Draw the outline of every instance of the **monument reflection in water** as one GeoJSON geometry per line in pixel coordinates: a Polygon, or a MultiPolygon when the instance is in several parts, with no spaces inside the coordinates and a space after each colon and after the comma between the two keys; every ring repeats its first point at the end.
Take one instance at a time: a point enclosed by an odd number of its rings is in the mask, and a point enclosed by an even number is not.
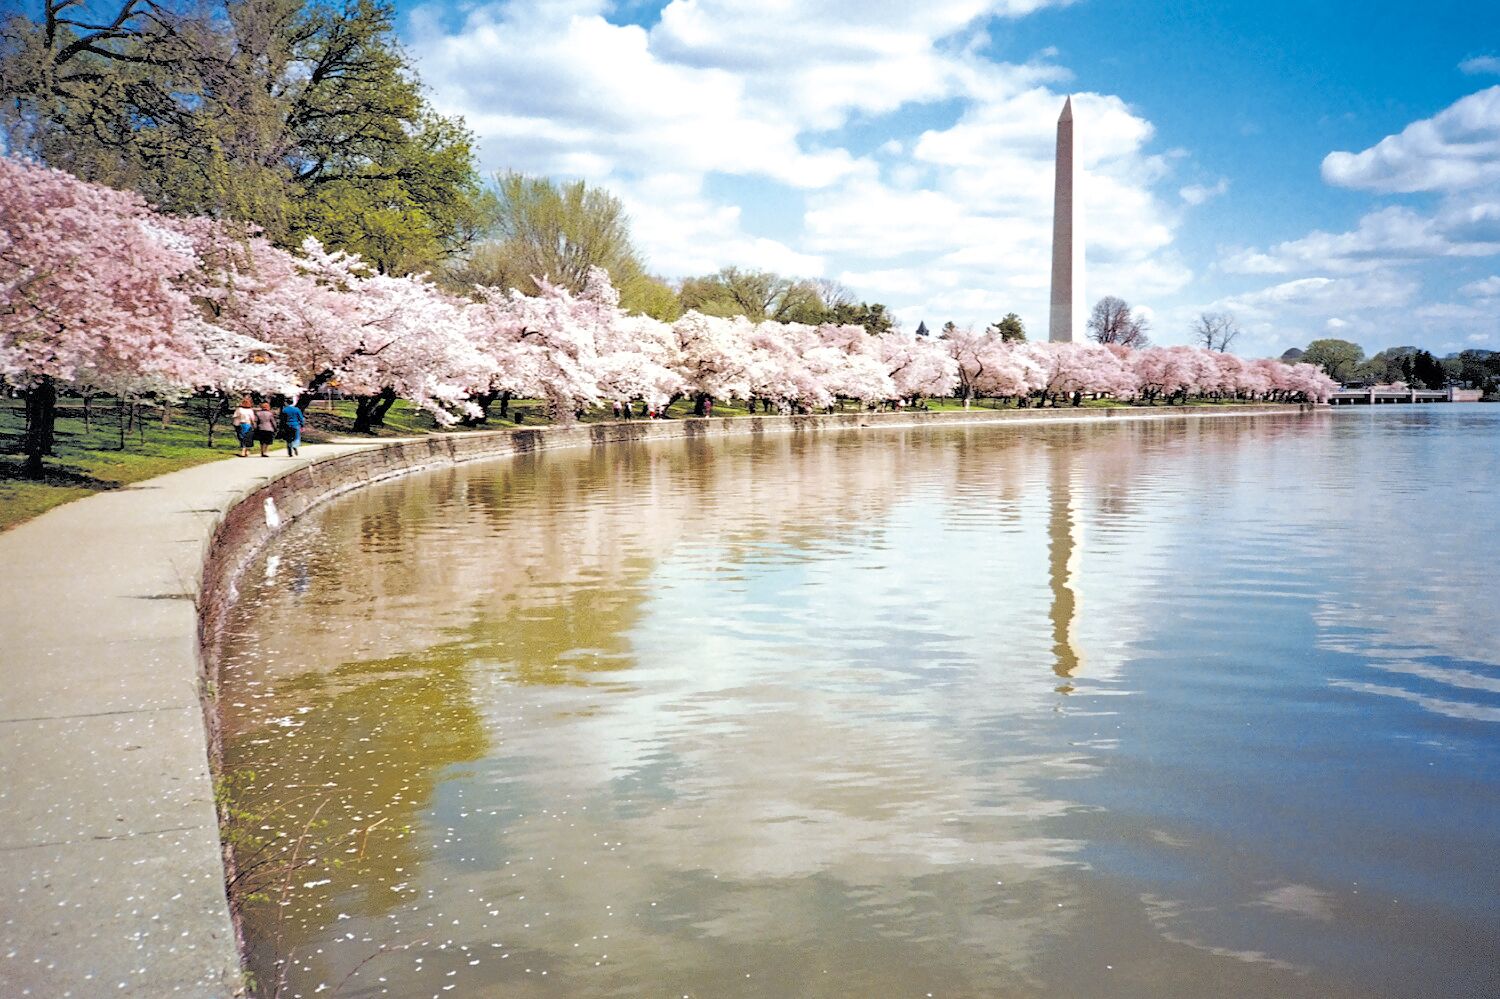
{"type": "Polygon", "coordinates": [[[1486,574],[1500,550],[1493,528],[1500,412],[1431,407],[1401,413],[865,434],[682,444],[531,457],[384,484],[335,502],[289,529],[246,578],[222,665],[227,771],[236,776],[260,901],[246,907],[252,966],[263,986],[285,976],[283,994],[400,995],[1474,995],[1489,989],[1500,958],[1493,875],[1500,710],[1500,639],[1486,574]],[[1374,467],[1402,468],[1381,490],[1366,488],[1374,467]]]}

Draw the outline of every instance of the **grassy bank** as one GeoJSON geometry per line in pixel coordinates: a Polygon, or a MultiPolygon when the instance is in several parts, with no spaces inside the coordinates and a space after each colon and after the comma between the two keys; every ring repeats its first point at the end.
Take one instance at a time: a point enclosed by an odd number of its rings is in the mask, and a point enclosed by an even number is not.
{"type": "MultiPolygon", "coordinates": [[[[159,406],[143,404],[134,412],[112,400],[94,401],[86,415],[81,399],[67,398],[59,402],[55,454],[45,460],[45,478],[36,482],[22,477],[23,457],[18,452],[25,423],[22,400],[0,398],[0,530],[5,530],[61,504],[95,493],[117,488],[194,465],[232,457],[238,451],[233,430],[226,417],[218,420],[210,447],[204,404],[197,399],[164,412],[159,406]]],[[[351,432],[354,420],[354,404],[340,401],[330,409],[316,402],[306,437],[311,442],[351,432]]],[[[387,417],[386,426],[371,436],[390,437],[428,433],[437,429],[431,417],[399,402],[387,417]]],[[[494,421],[495,428],[515,425],[509,421],[494,421]]]]}

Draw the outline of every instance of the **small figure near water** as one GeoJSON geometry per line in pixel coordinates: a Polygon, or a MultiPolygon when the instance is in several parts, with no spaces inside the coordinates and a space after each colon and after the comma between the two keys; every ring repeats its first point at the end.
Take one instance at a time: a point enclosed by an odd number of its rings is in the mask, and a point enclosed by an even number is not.
{"type": "Polygon", "coordinates": [[[249,396],[244,396],[241,401],[233,416],[233,421],[240,446],[239,457],[249,457],[249,449],[252,443],[255,418],[255,413],[253,401],[249,396]]]}
{"type": "Polygon", "coordinates": [[[296,457],[300,450],[302,428],[305,424],[305,417],[303,412],[293,400],[288,402],[282,407],[280,415],[281,435],[286,442],[288,457],[296,457]]]}
{"type": "Polygon", "coordinates": [[[269,457],[268,448],[275,440],[277,428],[277,419],[269,401],[263,401],[255,412],[255,440],[260,445],[260,457],[269,457]]]}

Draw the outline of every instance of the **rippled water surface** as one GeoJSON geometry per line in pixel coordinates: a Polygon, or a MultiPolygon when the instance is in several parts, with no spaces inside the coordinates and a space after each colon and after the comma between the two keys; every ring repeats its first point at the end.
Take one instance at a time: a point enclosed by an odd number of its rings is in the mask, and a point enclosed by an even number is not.
{"type": "Polygon", "coordinates": [[[234,782],[253,969],[264,993],[357,996],[1471,996],[1500,994],[1500,434],[1500,407],[1434,405],[1270,418],[907,431],[631,446],[486,463],[373,487],[332,503],[289,528],[243,579],[223,661],[225,767],[234,782]]]}

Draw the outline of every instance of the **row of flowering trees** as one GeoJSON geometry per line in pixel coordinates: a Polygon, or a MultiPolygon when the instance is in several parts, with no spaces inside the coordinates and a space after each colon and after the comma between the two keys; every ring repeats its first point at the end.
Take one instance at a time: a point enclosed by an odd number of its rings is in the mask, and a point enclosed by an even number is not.
{"type": "Polygon", "coordinates": [[[1247,360],[1184,346],[1132,351],[1090,344],[1010,343],[993,333],[958,332],[938,341],[892,334],[873,338],[861,326],[787,324],[689,313],[671,324],[624,312],[605,272],[596,270],[578,295],[544,282],[536,297],[477,286],[459,297],[420,276],[394,277],[376,272],[354,255],[327,250],[311,239],[295,254],[219,220],[158,215],[137,197],[10,157],[0,157],[0,379],[26,393],[28,472],[40,475],[42,455],[49,452],[58,391],[167,396],[203,391],[279,393],[304,399],[329,385],[358,400],[358,425],[368,427],[399,397],[429,410],[440,423],[482,418],[496,398],[543,398],[561,419],[598,402],[641,400],[658,407],[676,398],[747,400],[780,411],[826,407],[841,397],[870,403],[928,396],[997,397],[1056,403],[1100,395],[1154,401],[1206,394],[1274,399],[1324,399],[1334,386],[1312,366],[1247,360]]]}

